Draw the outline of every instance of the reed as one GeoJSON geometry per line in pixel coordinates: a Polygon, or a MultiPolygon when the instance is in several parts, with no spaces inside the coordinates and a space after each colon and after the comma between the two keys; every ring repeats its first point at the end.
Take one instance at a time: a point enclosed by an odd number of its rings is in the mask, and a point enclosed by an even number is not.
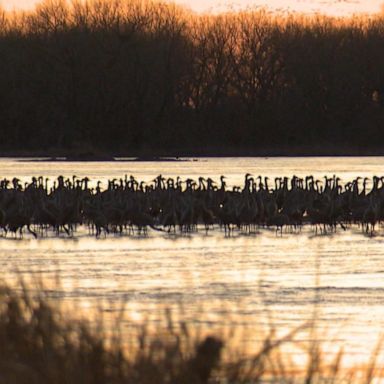
{"type": "Polygon", "coordinates": [[[85,320],[75,320],[41,290],[37,294],[24,285],[21,290],[13,290],[3,285],[0,291],[0,378],[2,383],[67,383],[178,383],[182,384],[217,383],[257,383],[261,382],[302,383],[368,383],[373,382],[381,373],[377,361],[381,344],[373,351],[371,361],[365,370],[344,369],[342,365],[342,348],[329,364],[324,362],[320,344],[313,342],[307,352],[307,363],[297,366],[284,357],[283,346],[288,343],[296,343],[295,338],[306,326],[296,329],[277,339],[274,329],[264,338],[259,349],[244,359],[232,346],[228,338],[208,334],[200,337],[193,336],[193,329],[181,321],[175,324],[169,314],[165,316],[166,327],[148,333],[144,322],[140,327],[135,344],[124,339],[122,316],[118,317],[112,332],[100,320],[96,327],[85,320]]]}

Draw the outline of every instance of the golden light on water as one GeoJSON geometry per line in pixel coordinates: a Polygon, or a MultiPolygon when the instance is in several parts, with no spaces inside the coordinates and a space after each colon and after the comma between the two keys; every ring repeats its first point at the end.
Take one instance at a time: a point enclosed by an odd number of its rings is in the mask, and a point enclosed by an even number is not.
{"type": "MultiPolygon", "coordinates": [[[[165,313],[169,310],[175,323],[181,320],[203,334],[217,334],[246,357],[254,354],[271,329],[275,330],[274,338],[281,339],[295,329],[300,329],[291,343],[282,345],[281,354],[294,363],[292,367],[306,367],[309,347],[313,340],[320,340],[324,364],[331,364],[340,350],[344,350],[342,364],[345,369],[364,372],[384,327],[384,279],[382,250],[384,235],[384,228],[379,228],[372,238],[364,235],[360,227],[353,226],[346,231],[339,229],[336,234],[317,235],[310,227],[276,236],[275,230],[262,229],[251,235],[237,231],[228,238],[217,228],[207,234],[203,231],[187,235],[167,234],[149,230],[148,236],[133,235],[117,236],[110,235],[97,239],[90,235],[87,227],[82,226],[72,239],[63,234],[58,238],[53,232],[36,240],[27,235],[22,240],[0,237],[2,278],[17,290],[19,277],[31,284],[41,281],[55,303],[62,302],[70,317],[79,317],[92,321],[102,319],[108,331],[114,330],[115,319],[125,310],[122,332],[131,341],[143,323],[150,330],[166,325],[165,313]],[[301,326],[311,323],[316,318],[316,339],[312,330],[301,326]]],[[[2,160],[0,164],[2,176],[11,179],[16,173],[22,181],[30,181],[31,175],[43,175],[53,182],[59,173],[70,178],[74,173],[81,177],[90,176],[91,184],[101,179],[104,188],[108,178],[119,178],[126,173],[134,175],[140,180],[150,181],[160,173],[167,177],[196,178],[203,176],[219,180],[221,172],[227,176],[228,186],[243,184],[246,170],[254,175],[268,175],[272,180],[275,176],[312,174],[318,179],[335,174],[339,175],[343,183],[355,179],[358,175],[370,177],[383,174],[383,158],[322,158],[213,158],[190,162],[106,162],[61,163],[2,160]]],[[[384,356],[380,355],[376,360],[381,366],[384,356]]]]}
{"type": "MultiPolygon", "coordinates": [[[[259,7],[268,7],[271,11],[290,12],[321,13],[336,16],[344,16],[353,14],[370,13],[375,13],[379,12],[383,4],[383,0],[358,0],[354,1],[344,0],[232,0],[228,1],[222,0],[174,0],[175,4],[180,4],[197,12],[216,12],[232,10],[247,9],[256,9],[259,7]]],[[[5,9],[30,9],[40,0],[2,0],[0,3],[5,9]]]]}
{"type": "MultiPolygon", "coordinates": [[[[265,231],[255,236],[237,236],[225,239],[217,231],[206,236],[200,233],[190,237],[165,237],[156,233],[150,233],[148,238],[133,237],[93,239],[84,228],[76,239],[52,238],[35,241],[27,238],[18,242],[2,238],[4,276],[11,284],[15,262],[18,267],[18,273],[28,282],[39,276],[43,278],[45,286],[56,300],[61,299],[69,305],[78,305],[75,316],[95,318],[100,308],[104,308],[103,320],[109,325],[119,313],[123,303],[129,324],[138,324],[142,321],[153,328],[163,320],[166,308],[171,309],[174,320],[182,319],[194,324],[198,322],[203,331],[218,332],[231,326],[242,331],[230,340],[245,353],[252,353],[271,325],[275,327],[279,339],[297,327],[312,320],[316,302],[318,336],[324,349],[325,362],[330,362],[341,347],[345,347],[343,365],[348,368],[367,363],[371,352],[381,333],[384,310],[381,303],[383,285],[381,259],[378,249],[381,245],[381,240],[363,237],[356,228],[345,233],[341,232],[333,237],[323,236],[311,237],[310,231],[276,237],[274,231],[265,231]],[[353,242],[354,246],[346,260],[344,256],[353,242]],[[46,263],[54,256],[55,264],[46,263]],[[55,281],[58,274],[60,278],[60,285],[55,281]]],[[[285,345],[282,349],[298,366],[305,366],[306,349],[312,338],[309,328],[298,333],[297,342],[285,345]]]]}

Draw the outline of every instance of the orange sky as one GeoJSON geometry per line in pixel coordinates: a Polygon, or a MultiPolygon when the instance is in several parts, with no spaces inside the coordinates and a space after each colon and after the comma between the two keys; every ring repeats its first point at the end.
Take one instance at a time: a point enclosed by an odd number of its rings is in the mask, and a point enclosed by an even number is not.
{"type": "MultiPolygon", "coordinates": [[[[185,5],[196,11],[215,11],[231,9],[250,8],[261,6],[267,6],[271,8],[286,11],[295,11],[314,12],[319,11],[323,13],[335,15],[346,15],[354,13],[370,12],[368,13],[376,12],[380,9],[380,5],[384,3],[384,0],[228,0],[174,0],[174,2],[185,5]]],[[[7,9],[20,8],[31,8],[39,0],[0,0],[0,4],[7,9]]]]}

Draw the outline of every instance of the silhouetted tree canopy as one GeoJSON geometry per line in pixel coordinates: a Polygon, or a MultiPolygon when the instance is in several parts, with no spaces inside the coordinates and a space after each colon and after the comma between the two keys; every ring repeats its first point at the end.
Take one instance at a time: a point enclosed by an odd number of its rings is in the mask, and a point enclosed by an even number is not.
{"type": "Polygon", "coordinates": [[[125,155],[150,154],[219,154],[384,153],[384,17],[336,19],[318,16],[274,16],[264,11],[227,14],[212,16],[194,14],[174,5],[138,0],[90,0],[84,1],[46,0],[32,11],[16,13],[0,11],[0,148],[3,152],[22,151],[53,153],[90,149],[125,155]]]}

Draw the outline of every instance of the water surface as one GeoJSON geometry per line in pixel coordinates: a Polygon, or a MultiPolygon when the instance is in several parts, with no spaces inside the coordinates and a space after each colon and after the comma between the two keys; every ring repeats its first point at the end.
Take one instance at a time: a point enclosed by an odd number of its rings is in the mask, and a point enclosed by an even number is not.
{"type": "MultiPolygon", "coordinates": [[[[9,281],[17,275],[51,282],[51,294],[68,302],[75,302],[87,311],[98,308],[101,302],[119,305],[122,301],[127,304],[128,314],[132,319],[154,321],[160,316],[159,308],[172,308],[177,312],[181,304],[184,317],[188,322],[208,327],[228,323],[248,328],[248,345],[261,336],[257,328],[274,324],[281,334],[313,319],[315,313],[320,337],[343,345],[348,362],[366,361],[384,329],[384,228],[380,228],[374,237],[365,236],[357,226],[331,235],[317,235],[308,226],[300,232],[277,235],[274,230],[261,229],[256,235],[237,234],[227,238],[218,228],[206,235],[204,231],[190,235],[176,236],[150,231],[147,237],[110,237],[98,239],[89,236],[86,229],[81,229],[74,239],[52,237],[35,240],[26,236],[21,241],[0,237],[2,278],[9,281]],[[52,284],[59,274],[60,286],[52,284]]],[[[51,182],[59,175],[91,178],[94,185],[98,179],[105,183],[108,178],[120,178],[131,174],[148,182],[158,175],[189,177],[210,176],[219,181],[220,174],[226,175],[229,186],[242,185],[245,173],[267,176],[272,180],[276,176],[305,176],[311,174],[318,178],[337,174],[344,182],[359,176],[384,175],[384,158],[371,157],[367,158],[246,158],[202,159],[186,162],[116,162],[102,163],[22,162],[11,159],[0,160],[0,177],[17,177],[28,182],[32,175],[49,177],[51,182]]],[[[333,349],[332,343],[328,343],[328,348],[333,349]]]]}

